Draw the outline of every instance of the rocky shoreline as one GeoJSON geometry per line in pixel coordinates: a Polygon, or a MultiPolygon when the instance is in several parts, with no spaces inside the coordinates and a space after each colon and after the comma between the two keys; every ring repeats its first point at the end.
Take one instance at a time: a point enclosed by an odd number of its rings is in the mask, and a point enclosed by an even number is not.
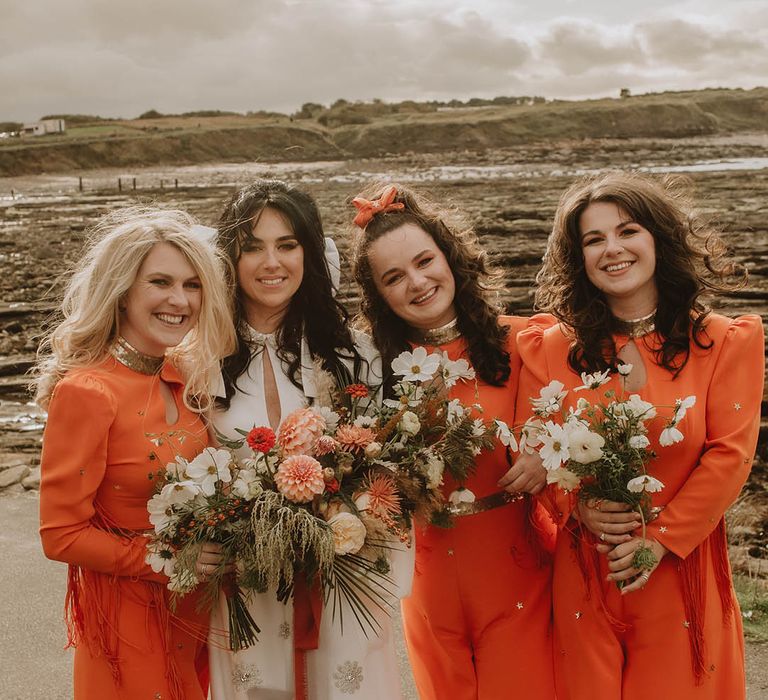
{"type": "MultiPolygon", "coordinates": [[[[532,312],[532,290],[559,195],[579,172],[605,166],[668,169],[714,157],[717,152],[757,158],[768,153],[766,134],[737,139],[637,140],[621,144],[616,141],[556,144],[549,149],[490,150],[483,158],[467,153],[325,163],[272,166],[257,164],[186,169],[184,183],[177,189],[140,189],[135,192],[118,192],[103,173],[100,188],[89,191],[57,191],[55,178],[2,179],[0,186],[22,193],[13,200],[0,196],[0,297],[6,300],[0,306],[0,494],[36,489],[39,483],[39,448],[44,415],[30,403],[27,372],[32,365],[41,333],[54,312],[61,283],[80,251],[88,227],[101,213],[113,207],[138,201],[185,208],[206,224],[213,224],[221,207],[235,186],[258,176],[278,176],[301,184],[318,199],[327,232],[336,239],[344,256],[351,217],[350,199],[365,181],[376,179],[407,180],[455,203],[475,225],[482,242],[508,274],[504,300],[511,313],[528,314],[532,312]]],[[[718,221],[735,258],[750,269],[749,285],[711,300],[715,309],[729,315],[757,313],[768,323],[768,169],[691,172],[688,176],[703,212],[718,221]]],[[[743,507],[736,533],[745,568],[768,557],[768,465],[768,396],[764,396],[760,444],[752,475],[743,495],[750,508],[743,507]]],[[[344,276],[340,298],[352,311],[358,303],[349,276],[344,276]]],[[[136,173],[147,182],[157,178],[158,171],[149,170],[136,173]]]]}

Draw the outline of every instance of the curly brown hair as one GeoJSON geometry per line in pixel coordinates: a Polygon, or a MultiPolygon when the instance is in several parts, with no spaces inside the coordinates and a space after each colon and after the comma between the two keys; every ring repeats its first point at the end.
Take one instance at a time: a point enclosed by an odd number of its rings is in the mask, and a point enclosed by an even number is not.
{"type": "MultiPolygon", "coordinates": [[[[497,300],[502,274],[492,267],[485,252],[479,245],[473,229],[454,210],[442,207],[421,194],[400,185],[395,185],[397,193],[394,201],[404,205],[403,209],[376,213],[364,229],[355,228],[352,234],[353,273],[361,291],[361,312],[358,319],[371,334],[382,356],[386,386],[391,383],[390,362],[401,352],[408,349],[409,325],[391,310],[377,289],[372,274],[368,253],[371,245],[381,237],[405,224],[415,224],[429,235],[446,258],[453,274],[455,285],[454,305],[457,315],[458,328],[466,340],[471,363],[479,377],[489,384],[499,386],[506,382],[510,375],[509,354],[504,347],[508,329],[500,324],[498,318],[501,308],[497,300]]],[[[392,183],[377,183],[365,189],[360,196],[373,200],[378,199],[392,183]]]]}
{"type": "Polygon", "coordinates": [[[715,227],[695,212],[690,197],[690,182],[685,178],[667,177],[662,180],[634,173],[611,172],[583,178],[572,185],[561,197],[541,269],[537,275],[536,308],[552,314],[572,330],[575,337],[569,356],[569,364],[577,372],[603,370],[616,365],[616,349],[612,338],[615,322],[603,293],[591,283],[586,274],[581,240],[580,219],[587,207],[593,202],[610,202],[615,204],[635,222],[649,231],[654,239],[656,255],[655,281],[659,298],[654,321],[660,338],[651,346],[658,364],[676,376],[687,363],[691,342],[702,348],[712,347],[706,338],[705,319],[711,311],[701,298],[705,293],[732,289],[744,283],[747,273],[726,258],[726,247],[715,227]],[[727,284],[726,277],[740,270],[739,281],[727,284]]]}

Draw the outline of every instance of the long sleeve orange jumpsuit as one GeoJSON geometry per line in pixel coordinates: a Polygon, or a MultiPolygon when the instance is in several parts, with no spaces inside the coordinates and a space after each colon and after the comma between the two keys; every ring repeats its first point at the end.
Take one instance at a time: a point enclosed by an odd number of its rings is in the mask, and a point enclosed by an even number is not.
{"type": "Polygon", "coordinates": [[[204,694],[195,666],[207,629],[208,611],[196,612],[196,594],[182,598],[174,614],[168,609],[168,578],[146,565],[146,532],[151,529],[146,505],[155,488],[154,474],[178,455],[191,458],[207,445],[207,432],[199,416],[186,408],[182,401],[183,383],[176,369],[166,362],[158,378],[133,371],[110,357],[93,367],[69,371],[56,386],[50,404],[43,444],[40,498],[40,534],[46,556],[69,564],[67,614],[70,642],[76,646],[74,666],[74,696],[76,700],[129,700],[144,699],[203,700],[204,694]],[[175,424],[167,424],[165,404],[158,390],[161,378],[171,389],[180,414],[175,424]]]}
{"type": "MultiPolygon", "coordinates": [[[[705,326],[712,346],[705,350],[692,343],[688,362],[676,378],[655,363],[652,349],[655,334],[634,340],[645,366],[648,382],[637,392],[644,400],[660,406],[658,419],[651,422],[648,436],[658,457],[649,464],[648,473],[664,482],[663,491],[653,494],[653,505],[664,509],[648,526],[647,537],[656,539],[669,550],[643,589],[622,596],[614,582],[607,581],[607,560],[595,552],[595,538],[568,516],[575,500],[556,495],[549,501],[560,504],[554,515],[563,527],[557,540],[553,583],[557,693],[560,700],[737,700],[745,696],[744,657],[741,618],[732,585],[723,518],[726,509],[734,502],[749,473],[757,439],[764,374],[764,340],[760,317],[746,316],[732,320],[713,314],[705,326]],[[697,401],[678,426],[684,441],[665,448],[657,444],[665,419],[673,415],[675,399],[695,395],[697,401]]],[[[605,389],[620,390],[618,376],[596,392],[571,392],[582,380],[566,363],[570,340],[560,327],[540,328],[533,327],[518,336],[523,363],[520,392],[537,397],[539,388],[557,378],[571,391],[565,400],[567,407],[583,396],[592,402],[602,399],[605,389]]],[[[619,350],[629,339],[618,336],[614,339],[619,350]]]]}

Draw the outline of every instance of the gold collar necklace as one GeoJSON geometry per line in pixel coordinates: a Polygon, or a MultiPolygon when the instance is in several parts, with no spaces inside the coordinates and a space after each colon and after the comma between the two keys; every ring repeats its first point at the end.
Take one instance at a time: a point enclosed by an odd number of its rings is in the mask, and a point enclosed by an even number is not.
{"type": "Polygon", "coordinates": [[[420,344],[439,346],[452,341],[461,336],[461,332],[458,327],[458,319],[454,318],[453,320],[446,324],[437,328],[431,329],[419,329],[411,327],[410,332],[410,341],[420,344]]]}
{"type": "Polygon", "coordinates": [[[613,316],[613,323],[615,331],[630,338],[637,338],[652,333],[655,329],[655,322],[656,308],[652,312],[645,316],[635,319],[620,319],[613,316]]]}
{"type": "Polygon", "coordinates": [[[118,337],[116,342],[111,349],[111,353],[115,358],[119,362],[130,369],[142,374],[149,375],[155,375],[159,373],[164,361],[164,357],[159,357],[151,356],[141,352],[135,348],[122,337],[118,337]]]}

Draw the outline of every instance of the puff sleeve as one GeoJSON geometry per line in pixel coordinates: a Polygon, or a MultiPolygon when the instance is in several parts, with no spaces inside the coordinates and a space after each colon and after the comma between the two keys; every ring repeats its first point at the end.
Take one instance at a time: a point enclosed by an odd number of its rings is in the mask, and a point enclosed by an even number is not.
{"type": "MultiPolygon", "coordinates": [[[[567,348],[567,340],[553,317],[547,314],[538,314],[530,318],[527,328],[518,334],[518,347],[522,362],[516,405],[516,424],[521,425],[533,415],[530,399],[539,395],[540,390],[552,380],[545,335],[550,334],[552,342],[567,348]]],[[[563,529],[576,505],[577,498],[574,493],[565,493],[555,485],[549,485],[535,497],[544,508],[555,525],[563,529]]]]}
{"type": "Polygon", "coordinates": [[[142,536],[123,537],[95,525],[94,518],[97,514],[95,498],[106,471],[109,434],[117,412],[117,400],[96,377],[85,374],[62,379],[56,387],[50,403],[47,426],[44,433],[41,463],[40,512],[40,534],[45,555],[49,558],[103,573],[167,582],[167,578],[153,572],[145,562],[146,538],[142,536]]]}
{"type": "Polygon", "coordinates": [[[685,482],[656,520],[648,525],[648,535],[655,538],[676,555],[684,559],[711,534],[728,508],[736,499],[749,474],[758,437],[765,365],[763,328],[760,317],[751,315],[732,320],[727,328],[711,379],[705,407],[706,437],[699,461],[685,482]]]}

